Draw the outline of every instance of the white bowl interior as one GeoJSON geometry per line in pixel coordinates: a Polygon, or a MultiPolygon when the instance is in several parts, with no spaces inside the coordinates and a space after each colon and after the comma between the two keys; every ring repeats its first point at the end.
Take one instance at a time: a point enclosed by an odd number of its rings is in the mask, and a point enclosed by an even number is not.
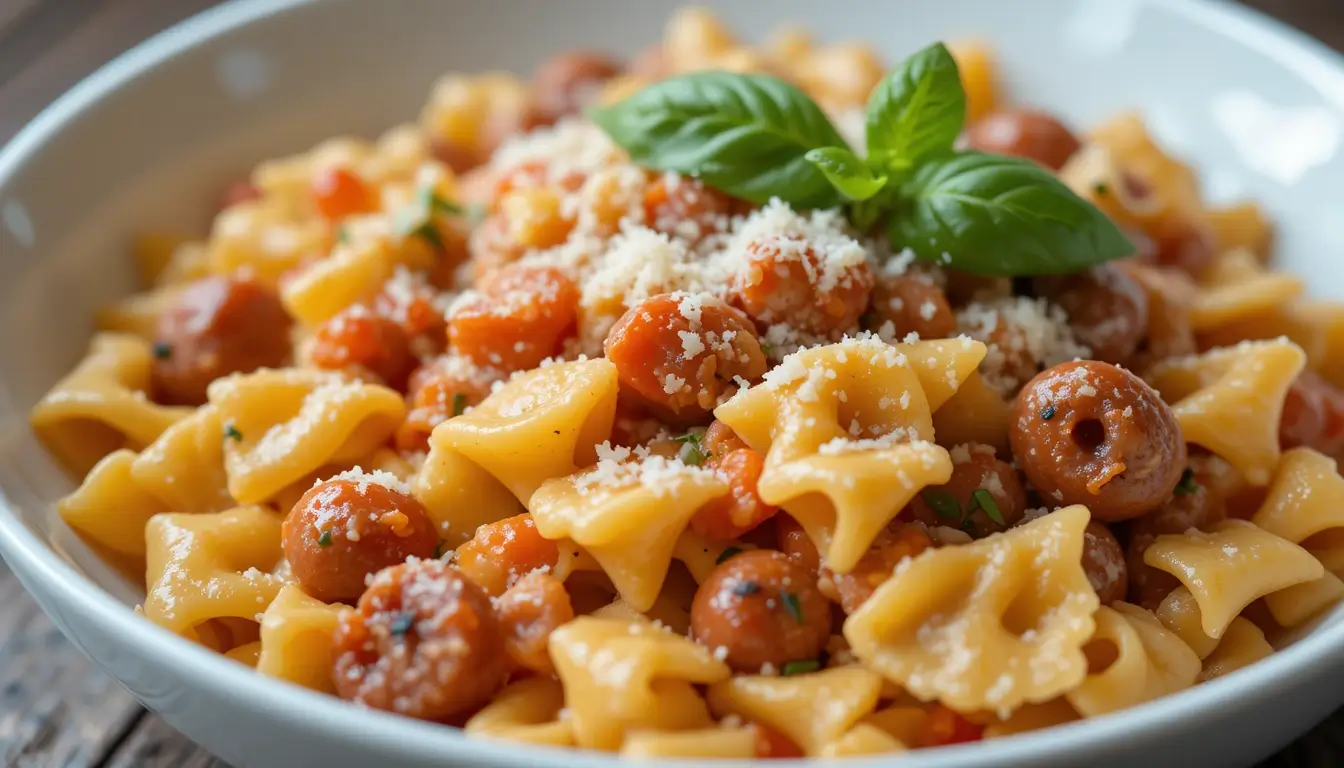
{"type": "MultiPolygon", "coordinates": [[[[78,88],[0,155],[0,264],[8,276],[0,290],[0,485],[14,520],[126,606],[138,602],[143,591],[106,566],[55,517],[52,504],[74,486],[27,429],[27,409],[84,353],[94,308],[132,290],[129,239],[142,231],[203,232],[217,191],[262,159],[304,149],[322,138],[342,134],[370,135],[415,117],[436,76],[451,69],[529,71],[550,52],[588,46],[630,55],[657,38],[677,0],[573,0],[563,3],[402,0],[326,0],[320,3],[255,0],[224,6],[128,55],[78,88]]],[[[1344,192],[1344,70],[1318,47],[1235,9],[1220,10],[1193,0],[948,0],[926,3],[861,0],[838,7],[806,0],[779,0],[762,25],[760,4],[744,0],[712,3],[735,30],[749,39],[784,21],[806,23],[820,39],[863,39],[894,59],[936,38],[983,37],[993,42],[1009,90],[1018,100],[1052,109],[1081,127],[1124,109],[1140,109],[1166,143],[1198,165],[1210,196],[1221,201],[1247,196],[1263,203],[1281,224],[1280,265],[1310,276],[1315,294],[1344,298],[1344,219],[1338,212],[1344,192]]],[[[1338,629],[1344,613],[1335,611],[1315,630],[1338,629]]]]}

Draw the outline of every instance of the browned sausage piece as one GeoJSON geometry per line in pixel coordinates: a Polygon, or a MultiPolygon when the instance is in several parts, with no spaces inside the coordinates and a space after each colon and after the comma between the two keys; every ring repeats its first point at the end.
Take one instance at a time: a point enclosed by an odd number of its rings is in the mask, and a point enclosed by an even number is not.
{"type": "Polygon", "coordinates": [[[333,678],[339,696],[362,705],[427,720],[440,720],[472,711],[485,703],[504,682],[509,665],[502,632],[486,593],[456,570],[438,559],[412,561],[385,569],[376,574],[354,610],[341,614],[334,638],[335,656],[333,678]]]}
{"type": "Polygon", "coordinates": [[[846,614],[853,613],[891,576],[895,568],[905,559],[916,556],[934,546],[925,526],[918,523],[894,523],[883,530],[853,570],[844,574],[837,574],[827,567],[821,567],[819,586],[823,593],[840,604],[846,614]]]}
{"type": "Polygon", "coordinates": [[[1056,118],[1044,112],[1028,110],[1007,110],[989,114],[968,128],[967,139],[972,148],[985,152],[1027,158],[1053,170],[1059,170],[1080,147],[1080,143],[1070,130],[1056,118]]]}
{"type": "Polygon", "coordinates": [[[1015,399],[1009,439],[1016,462],[1032,485],[1046,498],[1060,505],[1086,504],[1095,519],[1110,523],[1139,516],[1164,503],[1180,479],[1186,460],[1186,447],[1174,414],[1160,396],[1140,378],[1118,367],[1098,361],[1076,361],[1049,368],[1027,383],[1015,399]]]}
{"type": "Polygon", "coordinates": [[[1118,364],[1127,363],[1144,337],[1148,327],[1148,306],[1147,295],[1138,283],[1111,264],[1104,264],[1072,275],[1042,278],[1036,281],[1037,292],[1062,308],[1067,314],[1075,336],[1090,349],[1095,359],[1118,364]]]}
{"type": "Polygon", "coordinates": [[[735,555],[716,567],[696,593],[691,610],[691,635],[700,643],[714,650],[735,670],[754,673],[769,665],[781,670],[788,662],[814,660],[826,646],[831,626],[831,605],[815,586],[815,576],[785,554],[772,550],[754,550],[735,555]]]}
{"type": "Polygon", "coordinates": [[[1106,604],[1125,599],[1128,586],[1128,580],[1125,554],[1114,534],[1101,522],[1094,520],[1089,522],[1084,532],[1084,544],[1082,563],[1086,575],[1102,604],[1106,604]]]}
{"type": "Polygon", "coordinates": [[[902,339],[914,332],[922,339],[937,339],[951,337],[956,332],[956,321],[946,295],[929,276],[915,273],[906,273],[894,276],[879,275],[871,296],[872,330],[878,330],[883,323],[890,322],[896,339],[902,339]]]}
{"type": "Polygon", "coordinates": [[[583,108],[595,103],[604,83],[622,72],[623,68],[620,63],[600,53],[589,51],[571,51],[551,57],[538,68],[533,79],[534,97],[541,121],[549,124],[563,117],[579,113],[583,108]]]}
{"type": "Polygon", "coordinates": [[[1150,609],[1155,609],[1172,589],[1180,584],[1173,575],[1147,565],[1142,555],[1159,535],[1179,534],[1191,529],[1204,529],[1226,517],[1224,504],[1211,489],[1198,482],[1197,476],[1193,471],[1188,475],[1184,475],[1170,499],[1156,509],[1129,522],[1129,538],[1127,550],[1127,559],[1129,575],[1129,601],[1150,609]]]}
{"type": "Polygon", "coordinates": [[[953,460],[953,472],[947,483],[927,488],[909,504],[911,518],[928,526],[946,526],[963,530],[974,538],[982,538],[1013,526],[1024,517],[1027,503],[1026,491],[1015,469],[1009,464],[997,459],[993,448],[987,445],[973,443],[953,447],[950,453],[953,460]]]}
{"type": "Polygon", "coordinates": [[[561,581],[547,572],[534,571],[526,575],[506,591],[494,604],[505,635],[505,647],[510,657],[519,665],[540,674],[551,674],[555,671],[548,652],[550,634],[558,627],[574,619],[575,615],[569,595],[561,581]]]}
{"type": "Polygon", "coordinates": [[[190,284],[158,319],[152,381],[156,399],[167,404],[199,405],[205,402],[207,385],[215,379],[233,373],[284,365],[291,353],[289,330],[292,323],[274,290],[250,278],[211,276],[190,284]]]}
{"type": "Polygon", "coordinates": [[[364,591],[366,577],[386,567],[401,563],[411,556],[432,558],[440,544],[436,529],[422,504],[413,496],[368,480],[331,479],[314,486],[297,503],[282,526],[282,542],[285,554],[296,579],[308,594],[322,601],[354,603],[364,591]]]}

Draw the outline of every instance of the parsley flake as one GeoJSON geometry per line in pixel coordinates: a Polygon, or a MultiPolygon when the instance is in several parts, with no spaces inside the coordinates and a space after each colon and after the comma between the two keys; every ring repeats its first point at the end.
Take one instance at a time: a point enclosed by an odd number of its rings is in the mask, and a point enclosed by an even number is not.
{"type": "Polygon", "coordinates": [[[1052,419],[1056,415],[1057,411],[1056,406],[1052,403],[1046,406],[1041,410],[1040,415],[1041,419],[1047,421],[1052,419]]]}
{"type": "Polygon", "coordinates": [[[452,400],[452,412],[453,416],[459,416],[463,414],[468,405],[466,393],[454,393],[452,400]]]}
{"type": "Polygon", "coordinates": [[[821,667],[820,661],[816,659],[811,659],[800,661],[792,661],[785,663],[782,669],[782,675],[787,677],[795,675],[804,674],[816,671],[821,667]]]}
{"type": "Polygon", "coordinates": [[[1187,495],[1195,493],[1200,489],[1200,485],[1195,481],[1193,470],[1187,468],[1183,473],[1178,483],[1173,490],[1173,495],[1178,496],[1187,495]]]}
{"type": "Polygon", "coordinates": [[[716,559],[716,565],[724,562],[743,551],[741,548],[734,546],[729,546],[722,551],[716,559]]]}
{"type": "Polygon", "coordinates": [[[758,583],[750,581],[739,581],[733,585],[732,590],[733,594],[739,597],[746,597],[757,593],[762,589],[758,583]]]}
{"type": "Polygon", "coordinates": [[[337,241],[342,244],[348,244],[350,240],[349,232],[345,226],[340,226],[336,233],[337,241]]]}
{"type": "Polygon", "coordinates": [[[987,489],[977,489],[971,493],[972,501],[972,506],[977,505],[995,523],[1000,526],[1006,526],[1005,520],[992,494],[987,489]]]}
{"type": "Polygon", "coordinates": [[[705,432],[694,431],[672,438],[673,441],[681,443],[678,455],[681,461],[690,466],[700,466],[711,455],[702,449],[701,442],[705,432]]]}
{"type": "Polygon", "coordinates": [[[244,438],[242,434],[231,421],[230,423],[226,424],[224,428],[224,437],[231,440],[240,441],[244,438]]]}
{"type": "Polygon", "coordinates": [[[440,539],[436,545],[434,553],[434,558],[438,559],[442,557],[444,553],[444,549],[446,541],[440,539]]]}
{"type": "Polygon", "coordinates": [[[327,547],[332,545],[332,534],[330,529],[322,530],[317,540],[318,545],[322,547],[327,547]]]}
{"type": "Polygon", "coordinates": [[[389,630],[392,635],[398,636],[402,636],[411,630],[415,622],[415,614],[411,612],[401,612],[392,618],[389,624],[389,630]]]}
{"type": "Polygon", "coordinates": [[[785,609],[796,622],[801,625],[804,624],[804,620],[802,608],[800,600],[797,594],[785,591],[780,593],[781,600],[785,609]]]}
{"type": "Polygon", "coordinates": [[[1097,196],[1106,196],[1109,192],[1109,188],[1107,184],[1103,182],[1098,182],[1094,187],[1094,191],[1097,196]]]}
{"type": "Polygon", "coordinates": [[[153,346],[153,357],[158,360],[168,360],[172,355],[172,346],[166,342],[158,341],[153,346]]]}
{"type": "Polygon", "coordinates": [[[952,494],[942,491],[930,491],[923,494],[923,499],[935,512],[941,518],[951,520],[958,520],[962,518],[962,511],[959,503],[952,494]]]}

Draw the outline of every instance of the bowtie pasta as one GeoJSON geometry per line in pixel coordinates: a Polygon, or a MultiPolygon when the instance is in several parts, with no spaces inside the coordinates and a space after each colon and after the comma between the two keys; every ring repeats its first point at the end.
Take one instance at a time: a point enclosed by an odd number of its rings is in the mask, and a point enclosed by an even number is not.
{"type": "Polygon", "coordinates": [[[87,355],[32,411],[32,428],[82,483],[57,506],[63,521],[111,558],[145,574],[145,618],[265,675],[384,710],[465,729],[467,735],[648,757],[835,757],[894,752],[1004,736],[1102,715],[1221,677],[1265,657],[1344,597],[1344,477],[1344,309],[1302,297],[1303,280],[1269,268],[1273,229],[1257,205],[1206,206],[1193,170],[1163,149],[1135,113],[1078,133],[1048,113],[1010,105],[985,44],[934,45],[897,70],[927,90],[920,104],[867,46],[819,43],[795,28],[748,47],[701,9],[672,18],[663,41],[628,63],[583,50],[550,58],[530,81],[503,74],[444,76],[418,119],[372,141],[342,137],[261,165],[228,189],[204,238],[143,237],[135,254],[145,290],[102,312],[87,355]]]}

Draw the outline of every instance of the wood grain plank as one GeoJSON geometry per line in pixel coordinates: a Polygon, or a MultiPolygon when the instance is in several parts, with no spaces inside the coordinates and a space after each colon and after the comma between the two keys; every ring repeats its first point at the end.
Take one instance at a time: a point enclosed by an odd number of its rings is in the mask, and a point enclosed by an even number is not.
{"type": "Polygon", "coordinates": [[[109,750],[129,723],[138,718],[142,710],[138,702],[117,683],[105,675],[61,636],[59,631],[26,595],[6,567],[0,577],[0,626],[5,629],[0,647],[0,765],[28,768],[94,765],[109,750]]]}
{"type": "Polygon", "coordinates": [[[147,716],[140,721],[115,752],[100,764],[100,768],[231,768],[228,764],[214,757],[185,738],[157,717],[147,716]]]}

